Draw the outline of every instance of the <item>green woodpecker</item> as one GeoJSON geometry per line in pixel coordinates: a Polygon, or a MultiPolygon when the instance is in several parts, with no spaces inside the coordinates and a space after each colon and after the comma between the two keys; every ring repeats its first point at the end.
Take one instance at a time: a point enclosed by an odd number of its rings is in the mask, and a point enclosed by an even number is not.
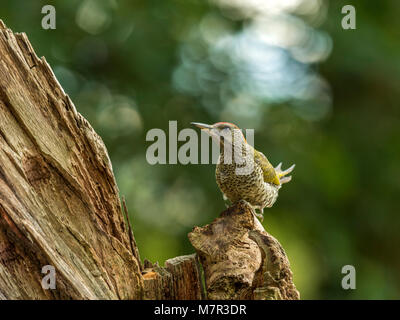
{"type": "Polygon", "coordinates": [[[259,209],[261,214],[253,213],[263,220],[263,209],[267,207],[271,207],[277,199],[279,190],[283,184],[291,181],[291,176],[285,176],[294,170],[294,165],[283,171],[281,169],[281,162],[277,167],[273,167],[264,154],[256,150],[246,141],[241,130],[235,124],[224,122],[220,122],[210,125],[200,123],[192,122],[192,124],[200,128],[212,137],[216,142],[220,144],[220,154],[216,168],[216,180],[225,200],[229,199],[233,203],[242,200],[246,201],[255,209],[259,209]]]}

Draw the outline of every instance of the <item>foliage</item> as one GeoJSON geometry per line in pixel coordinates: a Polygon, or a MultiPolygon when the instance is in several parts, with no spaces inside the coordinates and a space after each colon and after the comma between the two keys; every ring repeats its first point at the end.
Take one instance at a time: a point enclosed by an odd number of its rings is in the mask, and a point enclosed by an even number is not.
{"type": "Polygon", "coordinates": [[[150,143],[145,141],[146,132],[152,128],[168,129],[168,120],[177,120],[179,129],[188,128],[191,121],[207,122],[230,121],[243,128],[255,128],[255,147],[264,152],[275,165],[283,160],[284,167],[296,163],[293,181],[282,189],[277,203],[265,213],[264,226],[282,243],[292,264],[295,282],[304,298],[330,299],[335,298],[398,298],[400,293],[400,255],[396,246],[400,241],[397,195],[400,189],[399,108],[400,43],[398,39],[400,3],[396,1],[353,1],[357,11],[357,30],[343,30],[341,25],[343,1],[306,0],[286,1],[236,0],[108,1],[36,1],[2,1],[0,16],[12,30],[27,33],[36,51],[48,60],[60,82],[79,110],[103,138],[109,150],[121,194],[126,196],[141,256],[162,263],[165,259],[193,252],[186,236],[193,226],[207,224],[225,207],[215,181],[213,165],[148,165],[144,154],[150,143]],[[57,30],[41,29],[41,6],[52,3],[57,9],[57,30]],[[346,291],[341,288],[342,266],[352,264],[357,269],[357,289],[346,291]]]}

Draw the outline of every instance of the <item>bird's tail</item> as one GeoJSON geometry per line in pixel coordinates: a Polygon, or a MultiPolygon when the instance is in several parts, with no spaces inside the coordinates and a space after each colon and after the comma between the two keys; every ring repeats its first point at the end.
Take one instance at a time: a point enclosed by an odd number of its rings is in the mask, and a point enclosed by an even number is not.
{"type": "Polygon", "coordinates": [[[293,176],[285,176],[288,174],[292,172],[295,167],[295,164],[294,164],[286,170],[282,171],[281,167],[282,163],[279,163],[277,167],[274,168],[277,175],[279,179],[281,184],[287,183],[291,181],[292,177],[293,176]]]}

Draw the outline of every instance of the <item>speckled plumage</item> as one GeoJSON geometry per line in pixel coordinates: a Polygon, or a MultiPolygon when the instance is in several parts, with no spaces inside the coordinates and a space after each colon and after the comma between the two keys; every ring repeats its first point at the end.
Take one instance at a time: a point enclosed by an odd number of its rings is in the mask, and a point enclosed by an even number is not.
{"type": "Polygon", "coordinates": [[[248,144],[244,138],[240,130],[232,130],[232,148],[227,150],[234,150],[227,153],[222,142],[220,157],[219,157],[215,172],[217,183],[223,194],[233,203],[242,200],[246,200],[255,208],[262,210],[267,207],[272,207],[278,197],[278,191],[281,186],[274,168],[263,154],[257,151],[248,144]],[[245,168],[246,166],[250,169],[244,174],[238,173],[236,169],[245,168]],[[226,161],[226,155],[228,155],[228,161],[226,161]]]}
{"type": "Polygon", "coordinates": [[[216,181],[225,198],[229,199],[233,203],[241,200],[245,200],[256,209],[260,209],[262,214],[264,208],[271,207],[277,199],[279,190],[283,184],[290,181],[292,177],[284,177],[293,170],[294,165],[285,171],[281,171],[281,163],[275,169],[265,156],[248,144],[239,128],[233,124],[224,122],[220,122],[213,125],[208,125],[197,123],[193,123],[197,126],[205,130],[220,143],[220,156],[216,168],[216,181]]]}
{"type": "Polygon", "coordinates": [[[281,186],[270,183],[264,181],[264,174],[261,165],[252,157],[251,152],[246,151],[248,155],[242,158],[246,161],[247,166],[249,161],[253,162],[254,168],[249,174],[237,174],[235,173],[237,166],[234,160],[231,164],[224,164],[224,157],[223,152],[220,156],[215,172],[217,183],[223,194],[233,203],[234,203],[240,200],[245,200],[251,204],[255,208],[262,210],[262,209],[272,207],[278,197],[278,191],[281,186]]]}

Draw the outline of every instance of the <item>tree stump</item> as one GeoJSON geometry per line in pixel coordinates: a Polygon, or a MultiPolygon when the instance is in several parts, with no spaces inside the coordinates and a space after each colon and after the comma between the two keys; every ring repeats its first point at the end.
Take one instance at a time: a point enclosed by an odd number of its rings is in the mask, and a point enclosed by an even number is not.
{"type": "Polygon", "coordinates": [[[196,250],[205,273],[206,290],[210,299],[260,299],[264,300],[299,299],[299,294],[294,284],[289,262],[284,250],[277,240],[266,232],[252,212],[251,206],[246,201],[241,201],[225,211],[210,224],[204,227],[195,227],[189,235],[189,239],[196,250]]]}
{"type": "Polygon", "coordinates": [[[188,237],[198,253],[168,260],[163,268],[146,260],[142,266],[132,230],[122,210],[119,192],[105,145],[90,125],[79,113],[56,79],[44,57],[38,59],[25,33],[15,34],[0,21],[0,299],[251,299],[298,299],[299,295],[294,286],[288,260],[277,240],[267,234],[253,217],[248,206],[241,202],[222,213],[221,217],[203,228],[195,227],[188,237]],[[56,272],[56,289],[42,288],[42,267],[52,265],[56,272]]]}

